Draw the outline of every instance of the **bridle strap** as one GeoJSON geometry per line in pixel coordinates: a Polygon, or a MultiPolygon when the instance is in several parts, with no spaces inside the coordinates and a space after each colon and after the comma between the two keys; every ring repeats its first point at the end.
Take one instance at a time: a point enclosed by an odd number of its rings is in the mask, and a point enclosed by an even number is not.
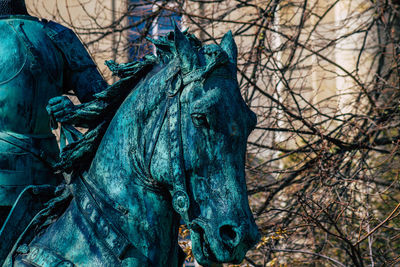
{"type": "Polygon", "coordinates": [[[188,224],[191,224],[189,211],[190,201],[187,191],[187,178],[185,170],[181,122],[181,113],[180,98],[183,88],[194,82],[201,82],[217,67],[227,61],[226,57],[224,58],[222,52],[217,56],[222,57],[220,61],[216,60],[204,67],[199,67],[187,73],[182,73],[182,81],[179,87],[179,90],[175,89],[174,95],[170,96],[169,100],[168,129],[170,144],[169,150],[170,174],[174,181],[174,185],[172,193],[172,204],[174,208],[188,224]]]}
{"type": "Polygon", "coordinates": [[[172,196],[172,205],[174,209],[185,221],[189,222],[189,214],[188,214],[190,202],[187,192],[185,167],[184,166],[183,143],[181,129],[181,113],[180,98],[183,88],[188,84],[184,84],[180,75],[180,69],[176,68],[173,74],[167,79],[168,87],[166,91],[166,103],[160,114],[156,124],[152,129],[152,138],[148,146],[146,158],[147,166],[147,176],[151,177],[150,167],[155,148],[158,142],[161,129],[166,122],[167,124],[169,166],[169,172],[173,186],[171,194],[172,196]]]}
{"type": "Polygon", "coordinates": [[[205,73],[207,73],[207,68],[198,68],[182,76],[183,83],[185,86],[188,85],[193,82],[196,81],[202,80],[204,77],[205,73]]]}
{"type": "Polygon", "coordinates": [[[181,89],[178,94],[169,98],[168,99],[168,124],[169,150],[169,169],[170,175],[173,180],[172,205],[175,211],[180,214],[183,219],[187,222],[189,222],[189,214],[188,214],[190,202],[187,192],[186,181],[186,174],[184,165],[183,144],[181,126],[181,108],[180,103],[181,89]]]}
{"type": "Polygon", "coordinates": [[[183,89],[190,84],[194,82],[200,82],[209,71],[216,66],[213,64],[204,68],[198,68],[186,74],[180,74],[181,70],[178,68],[174,68],[167,81],[169,83],[166,92],[167,97],[165,107],[162,113],[160,113],[159,118],[153,129],[153,135],[147,151],[146,161],[147,163],[147,175],[151,177],[150,167],[155,148],[158,142],[161,129],[165,121],[167,124],[168,143],[169,157],[169,172],[173,186],[171,193],[172,197],[172,205],[175,211],[183,218],[185,222],[190,223],[190,213],[189,215],[190,200],[187,191],[187,179],[185,169],[182,134],[181,123],[181,108],[180,99],[183,89]]]}
{"type": "Polygon", "coordinates": [[[76,183],[72,187],[74,196],[79,210],[96,234],[96,235],[118,260],[122,259],[126,251],[135,247],[125,235],[121,229],[112,222],[113,220],[107,216],[94,198],[84,182],[82,176],[76,178],[76,183]]]}

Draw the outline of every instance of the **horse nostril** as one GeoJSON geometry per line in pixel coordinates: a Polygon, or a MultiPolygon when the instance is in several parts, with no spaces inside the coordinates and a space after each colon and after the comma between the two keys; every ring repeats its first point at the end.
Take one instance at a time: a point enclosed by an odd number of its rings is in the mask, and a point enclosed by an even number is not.
{"type": "Polygon", "coordinates": [[[239,240],[238,235],[233,226],[229,225],[225,225],[221,227],[220,228],[220,235],[224,243],[225,243],[232,246],[236,246],[239,240]]]}

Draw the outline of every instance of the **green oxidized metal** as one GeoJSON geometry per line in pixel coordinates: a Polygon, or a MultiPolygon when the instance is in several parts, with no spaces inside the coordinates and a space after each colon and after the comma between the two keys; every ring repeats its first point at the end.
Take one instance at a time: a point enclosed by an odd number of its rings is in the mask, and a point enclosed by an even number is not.
{"type": "Polygon", "coordinates": [[[257,242],[259,235],[248,204],[244,168],[247,137],[256,125],[256,118],[242,99],[236,78],[237,49],[230,31],[225,35],[220,45],[203,45],[193,36],[176,30],[154,42],[158,49],[156,58],[151,58],[148,71],[137,77],[128,76],[139,74],[134,68],[148,66],[135,63],[120,65],[109,64],[122,80],[96,96],[94,101],[75,110],[74,115],[65,115],[82,122],[81,114],[91,110],[98,115],[91,117],[97,120],[110,111],[110,105],[118,110],[112,120],[99,125],[107,125],[107,131],[101,135],[97,128],[89,132],[79,141],[66,148],[60,167],[66,169],[75,169],[68,163],[83,158],[82,154],[96,152],[93,160],[85,172],[75,170],[70,184],[66,186],[62,195],[48,207],[64,204],[65,212],[59,216],[47,211],[32,225],[18,241],[5,266],[53,266],[63,264],[70,266],[177,266],[182,265],[182,252],[178,245],[178,228],[182,218],[190,229],[194,255],[200,264],[207,266],[214,262],[241,262],[248,250],[257,242]],[[123,85],[136,85],[120,106],[114,103],[123,85]],[[98,148],[89,143],[104,135],[98,148]],[[33,230],[41,226],[42,232],[32,239],[33,230]],[[71,202],[63,200],[68,198],[69,192],[74,196],[71,202]],[[50,217],[55,223],[45,224],[50,217]]]}
{"type": "Polygon", "coordinates": [[[58,146],[49,126],[49,116],[46,109],[49,99],[72,90],[76,92],[81,101],[85,102],[91,99],[93,94],[103,89],[105,85],[93,62],[83,46],[72,31],[62,26],[52,22],[42,21],[28,15],[2,15],[0,19],[0,151],[0,206],[9,206],[13,204],[16,198],[23,188],[29,185],[52,184],[56,185],[61,182],[61,178],[54,175],[50,164],[58,158],[58,146]]]}
{"type": "MultiPolygon", "coordinates": [[[[53,197],[55,192],[54,188],[62,181],[62,176],[54,174],[53,163],[57,160],[59,151],[56,139],[51,131],[50,120],[46,107],[50,99],[72,90],[83,103],[93,99],[93,94],[103,90],[106,86],[94,63],[81,43],[72,31],[54,22],[38,19],[28,15],[24,0],[0,0],[0,266],[16,238],[26,227],[39,210],[43,208],[44,203],[53,197]],[[14,203],[12,217],[8,217],[7,223],[3,225],[9,211],[14,203]]],[[[54,119],[59,117],[67,110],[75,108],[66,97],[56,105],[52,105],[54,119]]]]}

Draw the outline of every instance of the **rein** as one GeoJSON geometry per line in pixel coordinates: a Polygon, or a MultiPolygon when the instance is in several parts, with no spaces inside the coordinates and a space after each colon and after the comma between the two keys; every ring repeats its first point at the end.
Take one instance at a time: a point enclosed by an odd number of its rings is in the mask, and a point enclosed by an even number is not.
{"type": "MultiPolygon", "coordinates": [[[[157,121],[152,128],[153,132],[147,155],[145,155],[146,167],[146,176],[145,186],[155,190],[160,190],[154,186],[158,183],[151,177],[150,168],[155,149],[159,139],[161,130],[164,124],[167,122],[169,158],[169,172],[171,176],[173,184],[172,197],[172,205],[174,209],[184,220],[190,224],[189,208],[190,202],[187,192],[186,181],[186,175],[183,158],[183,144],[181,128],[181,112],[180,97],[184,87],[190,83],[200,80],[202,76],[197,74],[194,77],[188,84],[184,84],[180,75],[180,68],[173,68],[172,75],[168,78],[169,84],[166,94],[166,101],[165,106],[161,108],[161,112],[157,121]],[[177,83],[173,83],[174,79],[177,79],[177,83]]],[[[132,243],[125,235],[116,222],[119,216],[122,216],[128,212],[121,206],[107,198],[105,194],[97,190],[89,175],[77,177],[77,184],[73,186],[73,191],[77,201],[78,208],[102,242],[112,253],[116,259],[121,260],[128,249],[136,249],[132,243]]]]}
{"type": "MultiPolygon", "coordinates": [[[[205,67],[199,67],[183,75],[181,68],[176,65],[169,71],[166,81],[168,87],[166,90],[166,99],[156,122],[152,128],[152,136],[151,140],[147,145],[145,160],[145,175],[147,179],[143,179],[144,185],[152,190],[161,191],[157,181],[152,177],[150,169],[155,149],[159,140],[162,127],[166,122],[168,141],[169,172],[173,187],[171,192],[172,198],[172,205],[174,209],[190,227],[192,223],[189,210],[190,204],[187,187],[187,178],[184,161],[183,144],[181,124],[181,117],[182,115],[180,99],[183,89],[192,83],[202,81],[218,64],[212,64],[205,67]]],[[[118,260],[122,259],[127,249],[135,249],[134,245],[125,235],[116,222],[119,216],[123,216],[127,212],[123,207],[107,198],[105,194],[97,190],[89,175],[79,177],[73,190],[77,200],[78,208],[87,221],[102,240],[103,244],[107,247],[118,260]],[[111,216],[106,215],[104,210],[111,211],[111,216]]]]}
{"type": "MultiPolygon", "coordinates": [[[[171,74],[167,80],[169,87],[166,92],[166,97],[165,106],[161,108],[161,112],[157,121],[152,128],[152,137],[151,141],[148,145],[148,152],[145,156],[146,168],[145,173],[146,179],[144,182],[146,187],[158,191],[161,189],[156,187],[157,183],[151,175],[150,170],[151,163],[155,149],[159,139],[161,130],[164,124],[167,123],[169,158],[169,172],[171,176],[173,185],[172,196],[172,205],[174,209],[186,222],[190,222],[189,210],[190,202],[187,192],[186,181],[186,175],[183,158],[183,145],[181,129],[181,112],[180,97],[183,90],[188,84],[199,80],[203,77],[197,73],[190,77],[195,77],[188,83],[182,83],[183,78],[179,75],[181,71],[179,67],[176,67],[171,70],[171,74]]],[[[118,225],[118,218],[128,212],[121,205],[111,200],[102,192],[98,191],[89,174],[87,175],[82,175],[76,179],[77,183],[73,185],[73,193],[76,198],[78,209],[85,219],[93,229],[104,245],[110,250],[117,260],[121,260],[128,249],[136,249],[132,243],[125,235],[118,225]]]]}
{"type": "MultiPolygon", "coordinates": [[[[106,202],[93,192],[93,187],[89,185],[82,175],[76,179],[77,183],[73,185],[73,193],[76,199],[77,206],[80,212],[95,232],[102,242],[112,253],[118,260],[121,260],[128,248],[133,248],[132,243],[124,234],[122,230],[114,223],[122,212],[113,207],[109,208],[105,208],[106,202]],[[103,210],[108,210],[107,215],[103,210]]],[[[110,202],[107,206],[112,206],[110,202]]]]}

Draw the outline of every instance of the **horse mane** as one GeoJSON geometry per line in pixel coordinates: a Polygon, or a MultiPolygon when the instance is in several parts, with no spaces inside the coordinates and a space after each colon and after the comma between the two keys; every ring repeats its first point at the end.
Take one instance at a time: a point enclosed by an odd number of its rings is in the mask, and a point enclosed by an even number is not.
{"type": "MultiPolygon", "coordinates": [[[[100,92],[94,95],[92,101],[78,105],[76,109],[71,112],[64,115],[65,118],[72,118],[73,124],[64,126],[83,126],[89,130],[75,141],[71,142],[62,150],[59,161],[53,165],[55,171],[69,173],[73,172],[70,177],[78,177],[74,175],[81,173],[89,168],[92,161],[111,121],[124,100],[135,88],[142,79],[149,75],[152,71],[156,71],[159,66],[164,66],[175,59],[178,55],[176,45],[174,41],[175,37],[175,32],[171,32],[157,40],[149,39],[156,47],[157,51],[156,55],[146,55],[140,60],[122,64],[118,64],[112,60],[105,63],[112,72],[113,76],[117,76],[121,79],[100,92]]],[[[21,236],[19,243],[28,243],[28,241],[33,239],[35,235],[43,231],[60,216],[68,206],[73,197],[69,186],[61,183],[54,193],[56,197],[52,199],[44,205],[45,207],[34,219],[30,225],[21,236]]],[[[202,46],[202,44],[194,35],[183,32],[184,36],[195,50],[201,56],[203,74],[206,75],[222,64],[229,62],[228,56],[220,46],[214,44],[202,46]]],[[[237,71],[233,63],[229,65],[235,73],[237,71]]],[[[73,129],[73,127],[64,127],[64,130],[73,129]]],[[[69,183],[69,175],[67,175],[67,184],[69,183]]],[[[15,245],[14,250],[19,247],[15,245]]]]}
{"type": "MultiPolygon", "coordinates": [[[[156,39],[147,38],[156,46],[157,50],[156,55],[145,55],[141,60],[120,64],[110,60],[105,63],[112,72],[113,76],[117,76],[121,79],[104,90],[94,95],[94,100],[77,106],[73,114],[66,114],[65,116],[72,116],[74,121],[74,126],[84,126],[89,129],[82,137],[68,144],[61,152],[60,159],[54,166],[55,171],[69,173],[73,171],[80,172],[88,169],[96,153],[100,143],[112,119],[122,103],[129,94],[143,78],[147,76],[157,65],[163,65],[173,60],[176,56],[176,49],[174,43],[174,31],[156,39]]],[[[201,48],[201,42],[193,35],[185,32],[183,33],[197,51],[201,48]]]]}

